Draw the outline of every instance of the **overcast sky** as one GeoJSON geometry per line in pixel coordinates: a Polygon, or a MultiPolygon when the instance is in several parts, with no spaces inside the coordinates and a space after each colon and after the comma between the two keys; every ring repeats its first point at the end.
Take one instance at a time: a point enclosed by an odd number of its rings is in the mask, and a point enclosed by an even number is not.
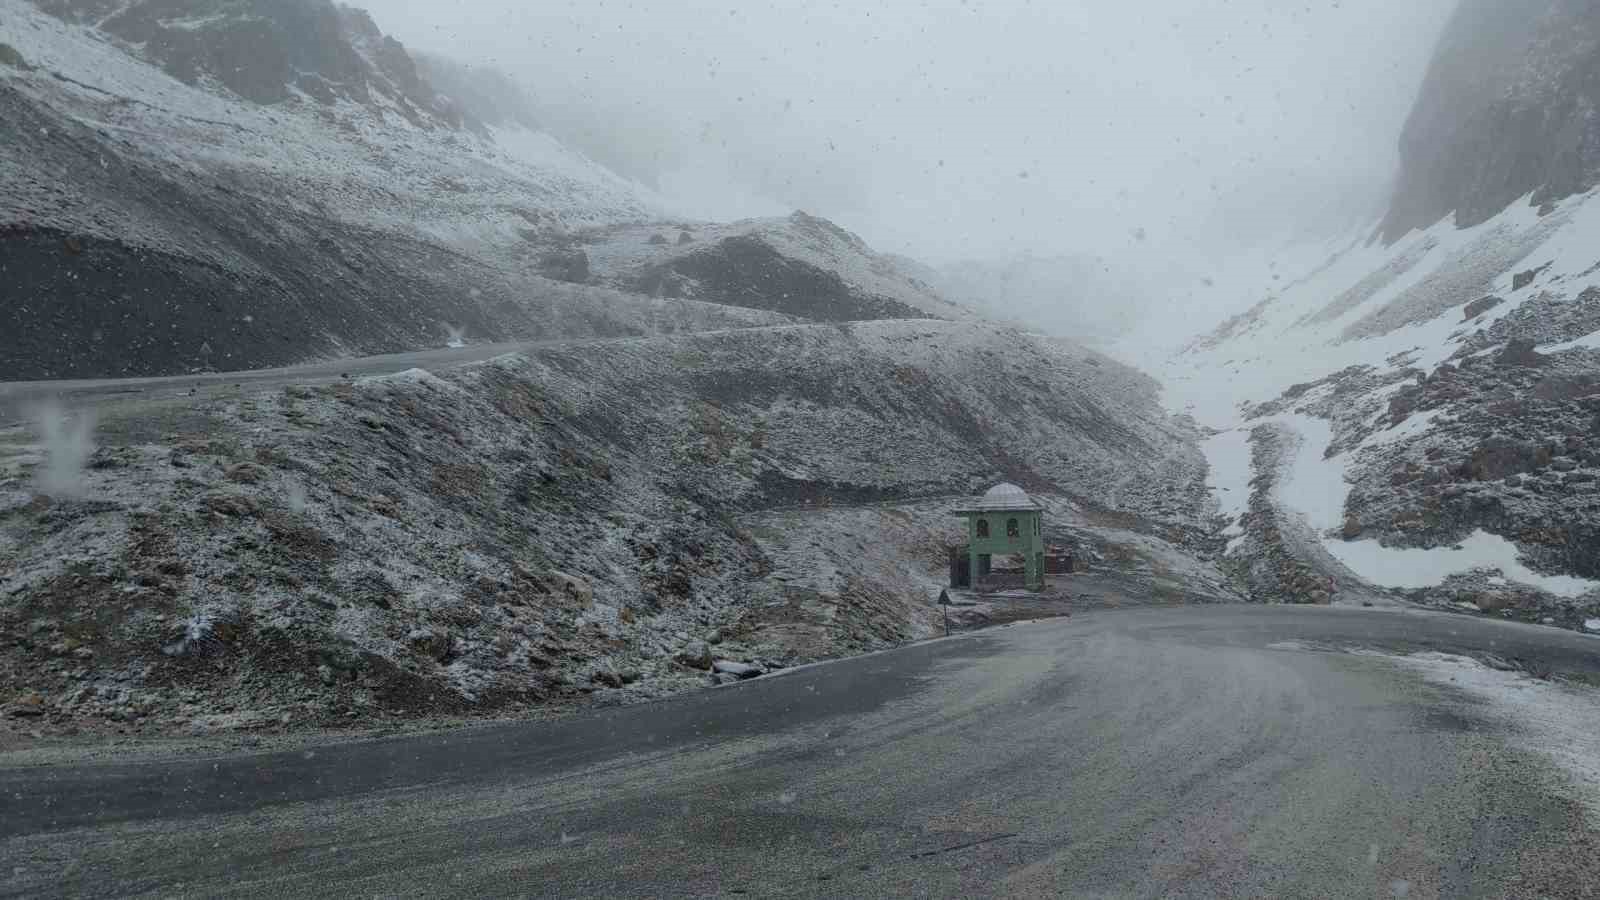
{"type": "Polygon", "coordinates": [[[1086,252],[1126,258],[1131,249],[1201,257],[1281,238],[1356,210],[1377,210],[1392,174],[1396,141],[1435,39],[1455,0],[988,0],[771,0],[764,2],[564,0],[354,0],[370,9],[382,27],[409,45],[497,66],[518,77],[539,97],[551,125],[607,150],[610,162],[652,179],[690,214],[721,218],[803,209],[839,221],[878,246],[934,260],[1086,252]]]}

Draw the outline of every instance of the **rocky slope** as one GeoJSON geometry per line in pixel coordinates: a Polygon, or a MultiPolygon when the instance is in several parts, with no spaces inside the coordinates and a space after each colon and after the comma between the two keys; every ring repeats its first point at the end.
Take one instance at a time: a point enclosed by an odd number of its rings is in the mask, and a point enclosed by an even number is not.
{"type": "Polygon", "coordinates": [[[1413,228],[1424,228],[1453,213],[1461,226],[1481,225],[1524,197],[1537,204],[1560,200],[1594,186],[1600,173],[1600,79],[1600,23],[1590,0],[1532,0],[1513,4],[1494,0],[1464,0],[1446,30],[1400,144],[1403,162],[1396,196],[1382,230],[1388,240],[1397,239],[1413,228]]]}
{"type": "Polygon", "coordinates": [[[583,255],[580,266],[587,277],[617,289],[659,297],[689,298],[727,305],[775,311],[814,320],[843,321],[901,318],[970,318],[971,312],[946,299],[931,283],[915,276],[908,265],[894,257],[876,253],[858,236],[824,219],[798,211],[787,218],[749,220],[722,225],[662,222],[592,229],[577,235],[574,243],[583,255]]]}
{"type": "Polygon", "coordinates": [[[1053,540],[1080,537],[1149,577],[1220,583],[1220,573],[1196,559],[1211,552],[1202,461],[1191,425],[1162,412],[1151,380],[1092,352],[988,326],[924,321],[750,329],[666,338],[574,342],[458,369],[248,394],[216,403],[154,399],[101,423],[75,490],[45,489],[69,447],[31,429],[6,432],[0,499],[0,678],[11,690],[12,727],[162,729],[362,723],[437,713],[516,711],[590,698],[614,703],[827,656],[885,646],[934,633],[947,544],[959,533],[949,502],[1004,477],[1030,487],[1051,505],[1053,540]]]}
{"type": "Polygon", "coordinates": [[[0,380],[156,374],[278,365],[311,358],[438,346],[455,332],[477,341],[649,333],[662,320],[660,298],[678,296],[673,328],[775,323],[799,317],[828,320],[951,311],[832,225],[785,223],[775,236],[740,243],[735,231],[672,263],[697,289],[660,290],[640,271],[612,278],[591,271],[585,244],[624,224],[663,221],[669,214],[651,194],[540,132],[517,86],[492,73],[434,60],[418,63],[361,12],[323,0],[0,1],[0,169],[0,336],[0,380]],[[856,286],[837,275],[853,268],[873,276],[856,286]],[[703,301],[737,307],[716,315],[703,301]]]}
{"type": "Polygon", "coordinates": [[[1532,9],[1467,0],[1446,36],[1402,141],[1405,160],[1388,220],[1341,242],[1291,249],[1279,270],[1301,274],[1283,285],[1233,285],[1246,309],[1184,348],[1161,369],[1170,402],[1218,431],[1206,445],[1221,510],[1230,521],[1229,563],[1243,587],[1264,600],[1381,602],[1395,597],[1600,633],[1600,322],[1600,202],[1594,190],[1593,67],[1599,18],[1588,3],[1541,2],[1532,9]]]}

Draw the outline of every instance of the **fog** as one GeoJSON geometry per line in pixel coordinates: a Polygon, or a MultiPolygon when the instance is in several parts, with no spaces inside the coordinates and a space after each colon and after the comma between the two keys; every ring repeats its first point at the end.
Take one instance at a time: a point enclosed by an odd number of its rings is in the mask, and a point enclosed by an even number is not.
{"type": "Polygon", "coordinates": [[[1278,0],[1173,0],[1169,2],[896,0],[867,4],[786,0],[753,5],[681,0],[669,3],[365,0],[381,26],[411,46],[502,68],[531,88],[547,127],[613,167],[654,186],[687,215],[721,219],[802,209],[839,221],[877,246],[934,262],[1070,254],[1101,258],[1123,271],[1145,264],[1190,279],[1220,259],[1376,216],[1386,198],[1399,132],[1452,0],[1346,0],[1288,5],[1278,0]]]}

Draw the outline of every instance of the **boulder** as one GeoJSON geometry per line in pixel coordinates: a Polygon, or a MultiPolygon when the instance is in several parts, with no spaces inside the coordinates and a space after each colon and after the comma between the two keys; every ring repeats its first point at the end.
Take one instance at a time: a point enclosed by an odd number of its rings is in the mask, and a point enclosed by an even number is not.
{"type": "Polygon", "coordinates": [[[1467,304],[1464,309],[1464,321],[1469,321],[1478,317],[1498,306],[1503,302],[1499,297],[1489,296],[1467,304]]]}
{"type": "Polygon", "coordinates": [[[234,482],[244,484],[257,484],[265,480],[268,474],[267,470],[256,464],[246,462],[236,464],[228,468],[225,473],[227,479],[234,482]]]}
{"type": "Polygon", "coordinates": [[[39,717],[45,713],[45,701],[43,696],[37,692],[30,691],[22,694],[14,699],[8,707],[8,714],[14,717],[39,717]]]}
{"type": "Polygon", "coordinates": [[[704,641],[691,641],[676,654],[675,659],[680,663],[693,668],[708,670],[713,667],[713,660],[709,646],[704,641]]]}
{"type": "Polygon", "coordinates": [[[448,633],[434,628],[415,629],[407,636],[407,641],[415,650],[440,662],[446,661],[449,657],[454,645],[453,637],[448,633]]]}
{"type": "Polygon", "coordinates": [[[558,571],[552,570],[548,575],[556,584],[560,590],[586,608],[593,602],[593,588],[586,579],[558,571]]]}
{"type": "Polygon", "coordinates": [[[754,678],[764,674],[764,670],[754,665],[728,660],[716,660],[711,667],[714,673],[731,675],[741,679],[754,678]]]}

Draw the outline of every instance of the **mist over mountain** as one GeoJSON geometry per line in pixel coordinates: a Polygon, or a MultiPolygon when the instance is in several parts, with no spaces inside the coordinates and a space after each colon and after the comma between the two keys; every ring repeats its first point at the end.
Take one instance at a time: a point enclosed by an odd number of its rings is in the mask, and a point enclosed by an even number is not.
{"type": "Polygon", "coordinates": [[[1465,0],[1447,27],[1400,139],[1402,161],[1387,214],[1337,238],[1291,241],[1274,254],[1271,279],[1245,265],[1216,280],[1216,291],[1231,298],[1233,316],[1171,354],[1154,336],[1166,332],[1158,317],[1118,343],[1121,354],[1160,373],[1172,404],[1217,433],[1205,446],[1231,542],[1224,563],[1258,599],[1296,595],[1333,603],[1378,591],[1441,607],[1600,632],[1600,343],[1600,203],[1596,199],[1595,71],[1600,7],[1563,0],[1502,4],[1465,0]]]}
{"type": "Polygon", "coordinates": [[[374,16],[324,0],[0,0],[0,132],[0,380],[183,376],[110,402],[69,454],[30,430],[10,388],[0,398],[10,443],[0,450],[0,630],[33,637],[0,654],[0,672],[67,717],[177,722],[174,687],[259,720],[328,722],[639,699],[726,679],[714,658],[759,672],[933,635],[957,530],[949,504],[1004,479],[1050,510],[1047,540],[1086,561],[1085,591],[1192,602],[1423,605],[1582,630],[1600,619],[1600,205],[1592,199],[1592,9],[1549,0],[1528,21],[1470,0],[1427,60],[1450,4],[1237,5],[1225,19],[1175,3],[1149,23],[1143,10],[1067,4],[768,8],[435,6],[381,0],[374,16]],[[141,675],[102,698],[48,667],[60,632],[141,675]],[[340,369],[409,350],[443,361],[368,378],[340,369]],[[317,362],[319,367],[234,382],[217,373],[317,362]]]}
{"type": "Polygon", "coordinates": [[[1600,176],[1600,26],[1593,3],[1583,0],[1505,3],[1494,0],[1463,0],[1446,30],[1401,139],[1402,165],[1392,207],[1384,223],[1384,236],[1392,241],[1413,228],[1425,227],[1452,213],[1462,228],[1480,224],[1528,194],[1536,205],[1557,201],[1593,187],[1600,176]]]}

